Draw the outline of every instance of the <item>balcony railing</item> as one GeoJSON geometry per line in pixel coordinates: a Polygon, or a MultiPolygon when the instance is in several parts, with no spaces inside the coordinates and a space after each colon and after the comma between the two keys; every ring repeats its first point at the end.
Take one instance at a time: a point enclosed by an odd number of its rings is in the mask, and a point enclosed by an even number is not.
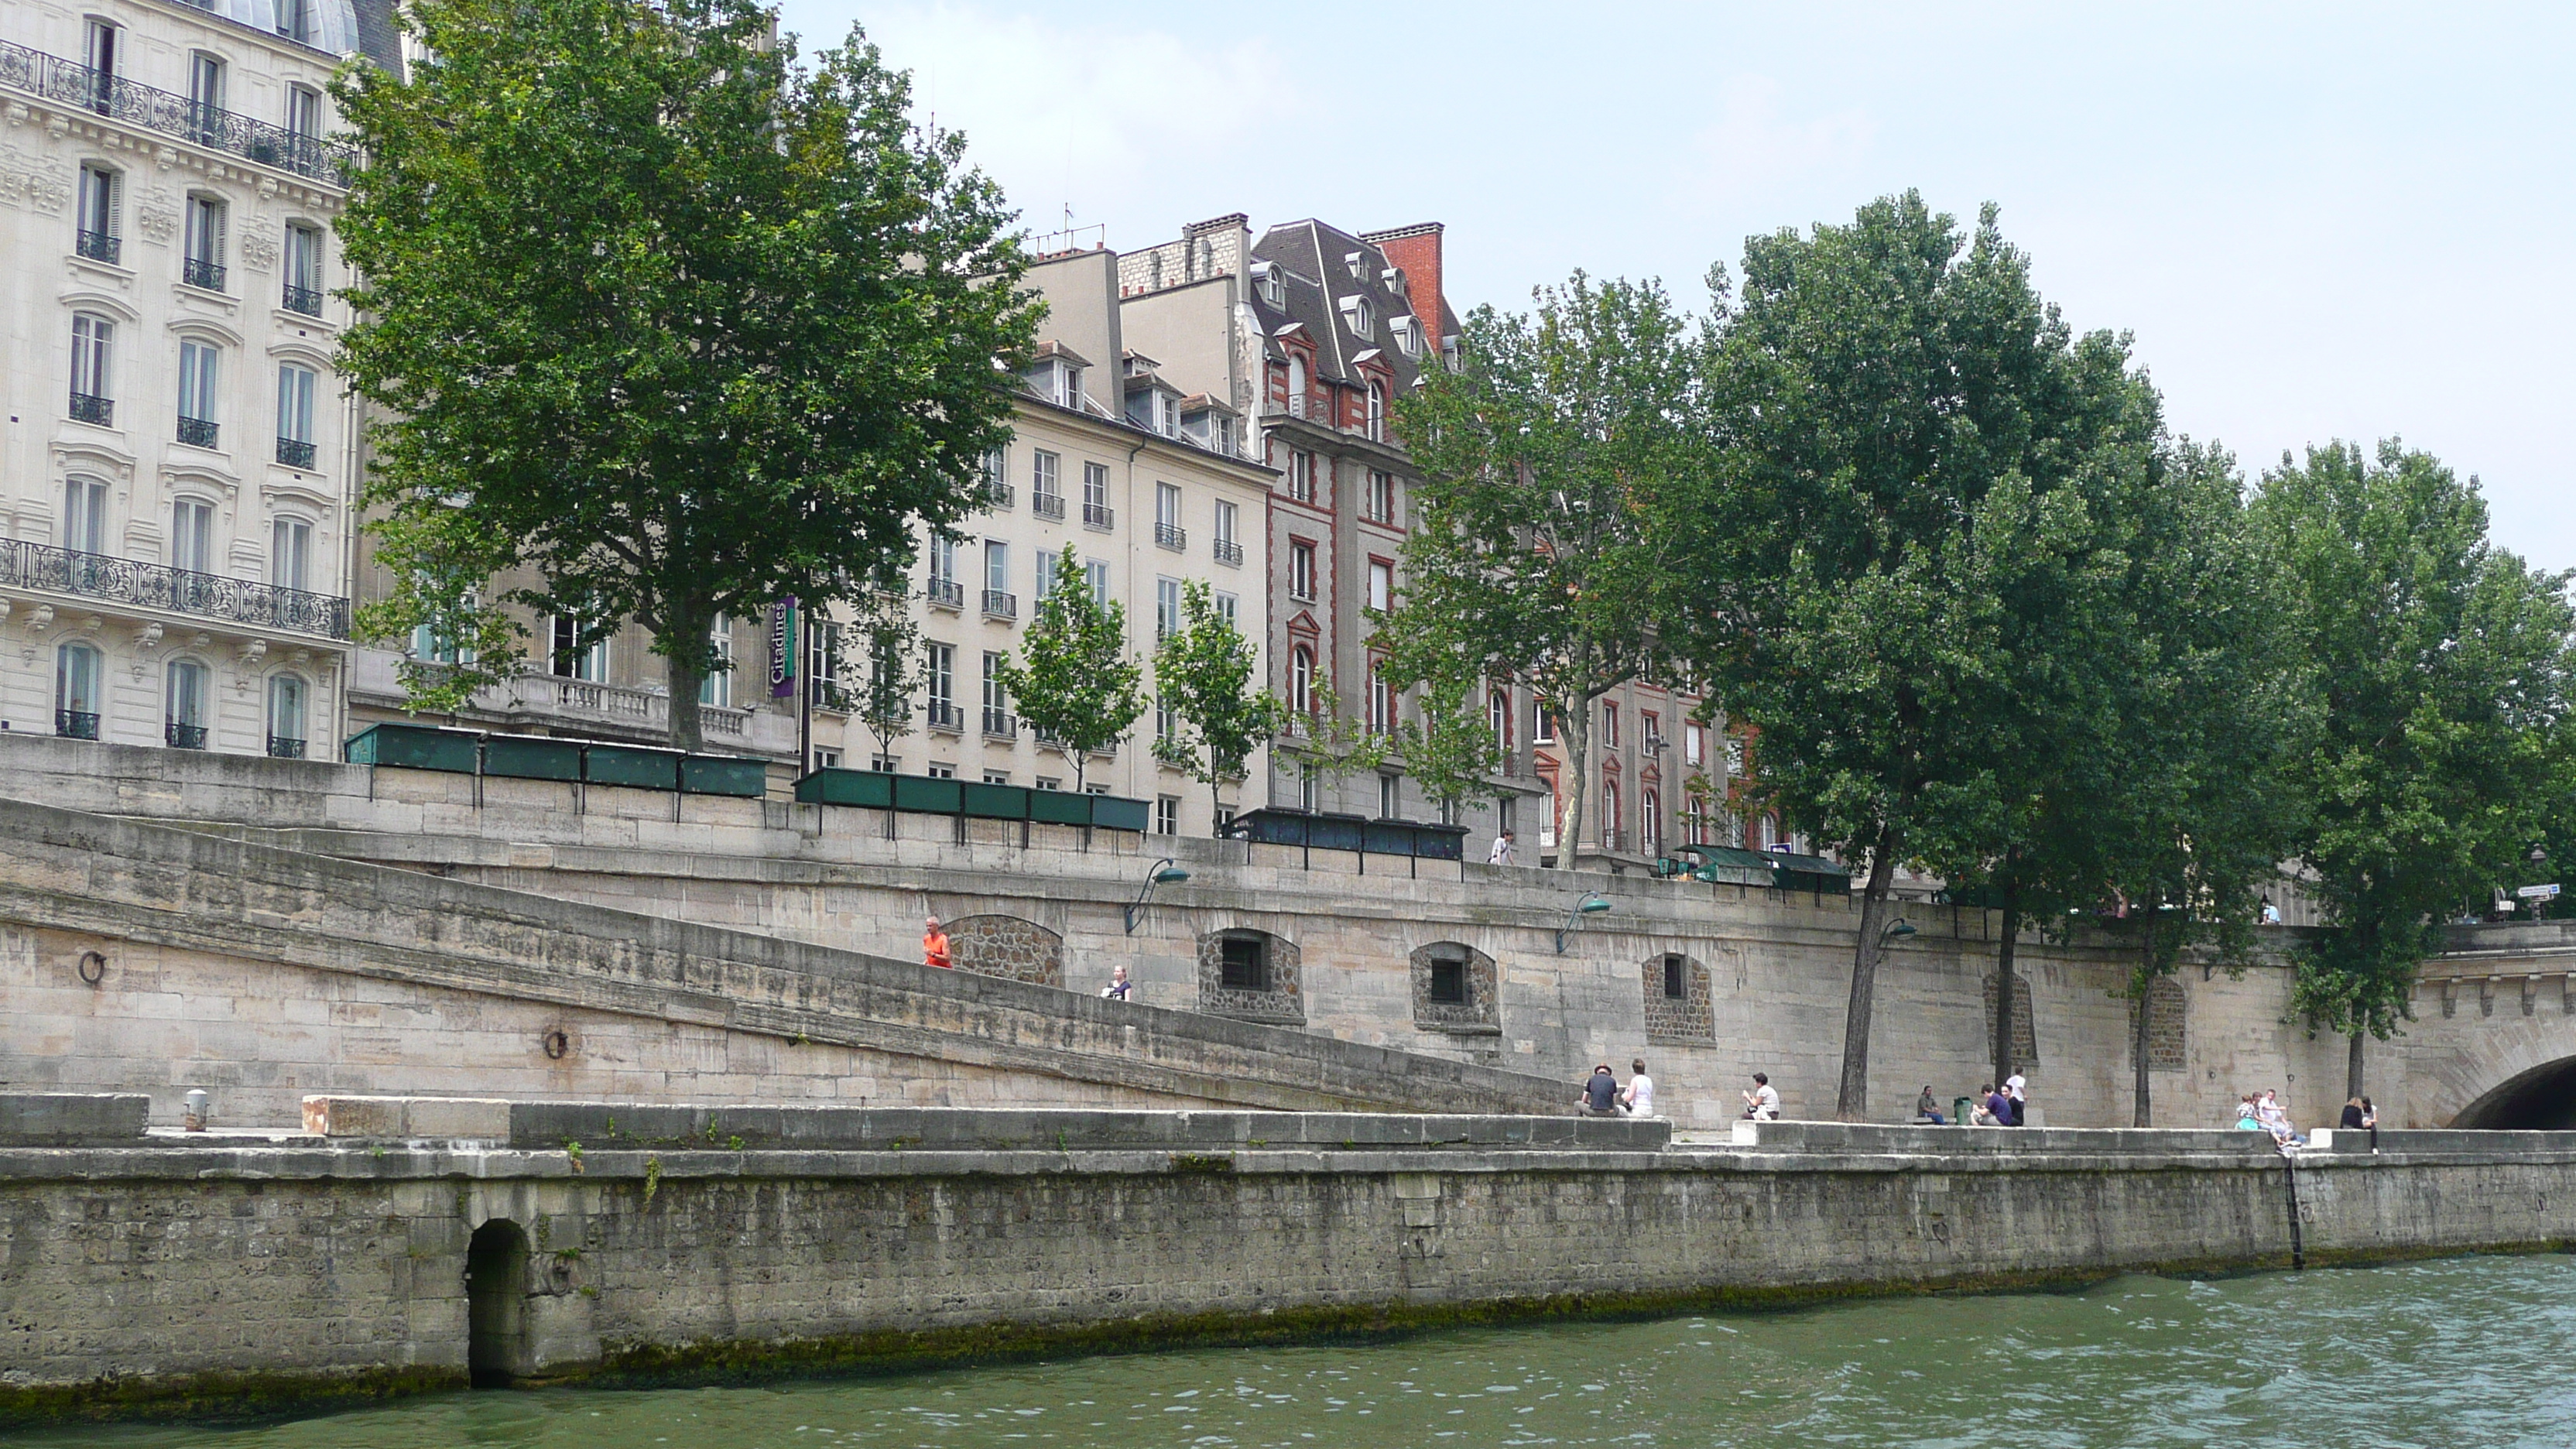
{"type": "Polygon", "coordinates": [[[1097,530],[1108,530],[1114,527],[1115,510],[1111,507],[1086,501],[1083,507],[1083,522],[1085,527],[1097,530]]]}
{"type": "Polygon", "coordinates": [[[293,283],[286,283],[283,288],[282,305],[287,310],[306,315],[319,317],[322,313],[324,293],[319,289],[300,286],[293,283]]]}
{"type": "Polygon", "coordinates": [[[1158,522],[1155,526],[1154,534],[1157,545],[1170,550],[1181,551],[1186,549],[1186,531],[1178,526],[1158,522]]]}
{"type": "Polygon", "coordinates": [[[1012,485],[1006,482],[988,479],[984,484],[983,493],[984,507],[994,510],[1005,510],[1013,507],[1015,496],[1012,485]]]}
{"type": "Polygon", "coordinates": [[[987,706],[982,711],[982,732],[985,737],[1000,740],[1015,739],[1018,731],[1018,722],[1015,716],[1006,710],[987,706]]]}
{"type": "Polygon", "coordinates": [[[1240,544],[1230,539],[1220,538],[1213,541],[1213,555],[1218,562],[1230,565],[1240,565],[1243,558],[1243,551],[1240,544]]]}
{"type": "Polygon", "coordinates": [[[270,758],[291,759],[305,759],[307,741],[302,739],[272,735],[267,738],[267,753],[270,758]]]}
{"type": "Polygon", "coordinates": [[[1017,604],[1016,595],[1007,591],[988,588],[982,591],[981,608],[983,614],[992,618],[1012,619],[1017,617],[1017,604]]]}
{"type": "Polygon", "coordinates": [[[1061,493],[1033,492],[1031,506],[1033,514],[1040,517],[1060,520],[1065,517],[1065,502],[1061,493]]]}
{"type": "Polygon", "coordinates": [[[70,395],[69,410],[72,420],[104,427],[113,427],[114,400],[101,396],[75,392],[70,395]]]}
{"type": "Polygon", "coordinates": [[[928,720],[930,729],[951,733],[963,733],[963,713],[949,700],[932,699],[928,706],[928,720]]]}
{"type": "Polygon", "coordinates": [[[227,270],[224,265],[210,261],[191,257],[183,260],[183,280],[188,285],[216,292],[224,292],[227,270]]]}
{"type": "Polygon", "coordinates": [[[296,135],[286,129],[95,70],[89,66],[12,43],[0,42],[0,84],[241,158],[315,179],[335,187],[344,185],[348,155],[314,137],[296,135]]]}
{"type": "Polygon", "coordinates": [[[317,446],[314,442],[283,437],[278,437],[275,459],[280,463],[291,467],[308,470],[315,467],[317,456],[317,446]]]}
{"type": "Polygon", "coordinates": [[[65,710],[57,710],[55,719],[57,736],[92,741],[99,739],[100,717],[97,713],[65,710]]]}
{"type": "Polygon", "coordinates": [[[176,441],[182,444],[212,450],[218,446],[219,426],[215,421],[184,417],[177,419],[176,441]]]}
{"type": "Polygon", "coordinates": [[[954,578],[933,576],[927,581],[926,598],[931,605],[953,609],[962,609],[964,594],[963,585],[954,578]]]}
{"type": "Polygon", "coordinates": [[[121,239],[111,234],[94,231],[84,228],[77,233],[76,251],[79,256],[92,260],[110,264],[119,264],[121,253],[121,239]]]}
{"type": "Polygon", "coordinates": [[[206,727],[182,723],[174,720],[165,724],[165,742],[172,748],[201,751],[207,748],[208,734],[206,727]]]}
{"type": "Polygon", "coordinates": [[[49,590],[119,603],[183,613],[259,627],[345,639],[349,637],[349,600],[246,580],[14,540],[0,539],[0,585],[49,590]]]}
{"type": "MultiPolygon", "coordinates": [[[[557,676],[539,676],[537,685],[522,684],[521,689],[551,687],[553,707],[566,712],[657,729],[668,728],[668,694],[557,676]]],[[[699,713],[702,732],[739,737],[748,734],[750,711],[702,703],[699,713]]]]}

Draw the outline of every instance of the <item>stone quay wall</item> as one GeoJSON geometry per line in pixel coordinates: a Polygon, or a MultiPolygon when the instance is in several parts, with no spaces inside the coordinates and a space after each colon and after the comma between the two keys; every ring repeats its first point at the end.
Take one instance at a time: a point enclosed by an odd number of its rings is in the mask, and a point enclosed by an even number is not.
{"type": "MultiPolygon", "coordinates": [[[[1063,1126],[1006,1113],[991,1125],[906,1121],[881,1128],[868,1149],[832,1145],[868,1114],[777,1132],[818,1146],[652,1145],[653,1133],[701,1120],[636,1117],[614,1138],[604,1118],[623,1109],[499,1106],[503,1123],[602,1128],[587,1143],[364,1141],[344,1135],[0,1150],[0,1415],[17,1418],[207,1411],[511,1380],[670,1382],[1184,1343],[1269,1341],[1533,1315],[1792,1302],[1845,1293],[2039,1285],[2127,1272],[2220,1270],[2565,1245],[2576,1233],[2576,1152],[2550,1142],[2386,1139],[2382,1154],[2321,1152],[2295,1165],[2227,1131],[2045,1134],[1832,1127],[1813,1140],[1776,1128],[1724,1149],[1658,1146],[1644,1124],[1468,1118],[1426,1135],[1424,1120],[1318,1117],[1310,1130],[1254,1114],[1061,1114],[1063,1126]]],[[[337,1102],[342,1124],[372,1120],[364,1103],[337,1102]]]]}

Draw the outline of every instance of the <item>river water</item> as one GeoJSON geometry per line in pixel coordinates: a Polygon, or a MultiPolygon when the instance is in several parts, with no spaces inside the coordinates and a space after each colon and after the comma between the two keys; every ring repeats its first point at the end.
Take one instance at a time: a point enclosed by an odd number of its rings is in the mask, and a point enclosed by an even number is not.
{"type": "Polygon", "coordinates": [[[1288,1446],[1904,1446],[2012,1449],[2129,1445],[2458,1446],[2576,1445],[2576,1256],[2467,1259],[2198,1281],[2131,1276],[2072,1292],[1873,1300],[1800,1310],[1471,1330],[1372,1343],[1167,1352],[871,1378],[723,1388],[459,1393],[291,1422],[231,1427],[132,1426],[0,1436],[1,1444],[97,1444],[129,1449],[517,1449],[852,1449],[856,1446],[1288,1446]]]}

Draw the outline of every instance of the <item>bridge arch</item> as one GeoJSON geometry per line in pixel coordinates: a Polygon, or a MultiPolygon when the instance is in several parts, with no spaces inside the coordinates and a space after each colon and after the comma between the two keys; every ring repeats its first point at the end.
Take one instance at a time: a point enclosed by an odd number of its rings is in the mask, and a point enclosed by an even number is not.
{"type": "Polygon", "coordinates": [[[2567,1056],[2516,1072],[2468,1104],[2450,1121],[2452,1127],[2509,1130],[2559,1130],[2576,1128],[2576,1056],[2567,1056]]]}

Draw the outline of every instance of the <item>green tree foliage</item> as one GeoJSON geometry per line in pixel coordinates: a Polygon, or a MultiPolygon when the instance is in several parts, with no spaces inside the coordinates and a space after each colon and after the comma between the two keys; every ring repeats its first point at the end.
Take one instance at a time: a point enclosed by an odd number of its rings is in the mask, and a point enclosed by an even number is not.
{"type": "Polygon", "coordinates": [[[866,661],[868,672],[853,701],[855,716],[876,739],[879,757],[892,757],[894,743],[911,732],[916,696],[926,664],[920,631],[906,599],[902,572],[890,569],[882,576],[881,587],[864,592],[856,602],[857,613],[847,627],[846,644],[866,661]]]}
{"type": "Polygon", "coordinates": [[[1124,607],[1115,600],[1094,596],[1075,550],[1069,545],[1058,559],[1056,585],[1036,607],[1017,656],[1004,668],[1003,681],[1023,720],[1036,734],[1063,750],[1076,768],[1076,790],[1083,788],[1088,755],[1117,745],[1145,707],[1140,666],[1127,654],[1124,607]]]}
{"type": "Polygon", "coordinates": [[[1464,321],[1458,370],[1427,369],[1422,387],[1398,407],[1398,426],[1424,476],[1415,491],[1415,527],[1405,544],[1406,592],[1382,623],[1395,683],[1456,685],[1483,678],[1524,680],[1561,721],[1567,773],[1558,862],[1571,866],[1583,818],[1593,734],[1593,700],[1627,680],[1655,673],[1668,657],[1647,598],[1670,567],[1665,536],[1653,527],[1667,481],[1689,465],[1695,373],[1688,325],[1656,284],[1592,280],[1579,272],[1563,287],[1541,289],[1529,316],[1481,308],[1464,321]]]}
{"type": "Polygon", "coordinates": [[[1481,707],[1484,681],[1476,675],[1453,666],[1429,670],[1410,682],[1415,694],[1415,718],[1399,721],[1395,744],[1407,770],[1427,797],[1445,806],[1453,820],[1467,800],[1492,796],[1492,778],[1505,767],[1505,758],[1492,726],[1481,707]]]}
{"type": "Polygon", "coordinates": [[[521,636],[494,605],[648,625],[668,662],[673,743],[694,749],[712,622],[790,595],[820,603],[909,549],[913,528],[950,526],[977,505],[981,455],[1007,439],[1008,393],[993,363],[1027,344],[1034,307],[1016,285],[1024,267],[997,190],[963,165],[963,139],[924,137],[908,120],[909,86],[860,36],[800,67],[792,41],[773,44],[774,13],[746,0],[419,0],[402,11],[421,48],[406,78],[360,66],[334,88],[364,158],[337,226],[359,284],[338,366],[381,414],[362,502],[373,510],[391,591],[362,621],[378,637],[428,621],[474,647],[473,663],[409,673],[415,700],[449,707],[518,667],[521,636]],[[495,598],[476,593],[490,576],[525,568],[540,582],[495,598]]]}
{"type": "Polygon", "coordinates": [[[1221,790],[1225,783],[1243,779],[1251,753],[1287,726],[1288,710],[1275,696],[1257,686],[1257,652],[1228,616],[1214,607],[1209,584],[1195,580],[1184,583],[1180,627],[1160,640],[1154,666],[1158,705],[1173,714],[1177,727],[1174,737],[1156,739],[1155,756],[1182,769],[1211,789],[1212,810],[1222,810],[1221,790]]]}
{"type": "Polygon", "coordinates": [[[2292,590],[2297,641],[2317,691],[2318,743],[2297,762],[2296,778],[2314,813],[2300,849],[2328,921],[2301,958],[2297,1002],[2313,1023],[2351,1036],[2349,1092],[2360,1094],[2364,1038],[2389,1036],[2405,1016],[2419,963],[2439,950],[2442,918],[2516,876],[2523,852],[2544,835],[2567,790],[2562,742],[2568,709],[2571,617],[2567,575],[2536,571],[2488,540],[2488,514],[2475,482],[2390,439],[2370,458],[2358,444],[2330,443],[2265,474],[2254,508],[2273,562],[2292,590]]]}
{"type": "Polygon", "coordinates": [[[1319,672],[1312,681],[1310,709],[1302,715],[1290,707],[1282,740],[1303,778],[1326,786],[1358,774],[1376,772],[1388,761],[1395,740],[1369,727],[1366,721],[1345,711],[1340,696],[1329,677],[1319,672]]]}

